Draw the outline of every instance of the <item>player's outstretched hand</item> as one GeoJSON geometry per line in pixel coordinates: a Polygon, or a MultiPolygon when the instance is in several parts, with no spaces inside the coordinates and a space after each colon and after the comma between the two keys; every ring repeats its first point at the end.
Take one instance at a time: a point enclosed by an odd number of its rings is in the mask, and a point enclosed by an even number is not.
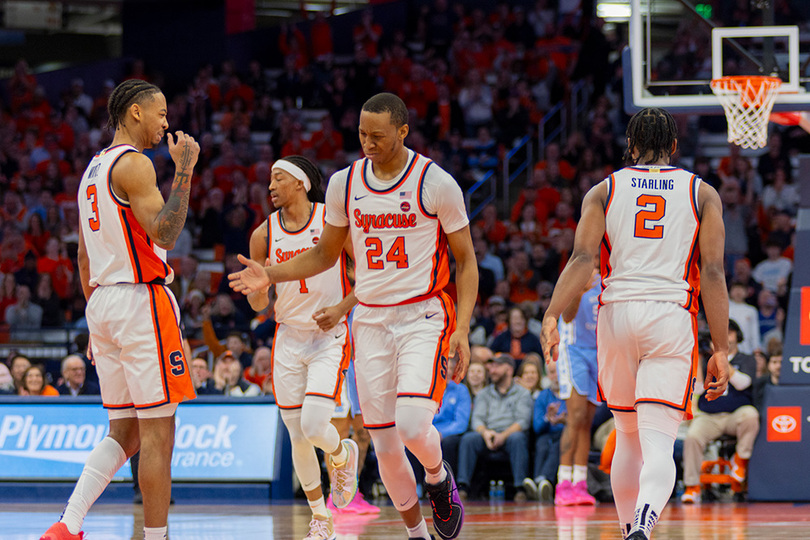
{"type": "Polygon", "coordinates": [[[237,259],[246,266],[242,271],[234,273],[228,275],[229,285],[233,290],[247,295],[251,293],[267,287],[271,284],[270,280],[265,271],[263,266],[258,263],[239,254],[237,259]]]}
{"type": "Polygon", "coordinates": [[[452,375],[452,380],[457,383],[461,383],[464,379],[469,365],[470,355],[469,341],[468,334],[457,330],[450,336],[448,357],[456,356],[457,360],[455,369],[452,375]]]}
{"type": "Polygon", "coordinates": [[[541,344],[546,364],[557,361],[558,353],[558,347],[560,340],[558,331],[556,318],[547,317],[543,320],[540,338],[541,344]]]}
{"type": "Polygon", "coordinates": [[[706,377],[704,383],[705,393],[708,400],[711,401],[723,395],[726,391],[729,378],[729,367],[727,353],[721,352],[715,352],[710,358],[707,364],[706,377]]]}

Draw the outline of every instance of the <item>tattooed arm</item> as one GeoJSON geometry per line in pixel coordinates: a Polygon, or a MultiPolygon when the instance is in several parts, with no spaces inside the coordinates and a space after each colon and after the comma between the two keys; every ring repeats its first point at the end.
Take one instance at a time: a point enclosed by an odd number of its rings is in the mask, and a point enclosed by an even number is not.
{"type": "Polygon", "coordinates": [[[168,134],[169,149],[176,166],[176,170],[170,196],[165,202],[156,183],[156,175],[152,162],[143,154],[131,152],[122,155],[112,172],[112,183],[115,193],[119,198],[129,202],[136,219],[153,242],[164,249],[172,249],[184,226],[187,215],[193,168],[196,163],[200,147],[191,136],[177,132],[177,142],[168,134]]]}

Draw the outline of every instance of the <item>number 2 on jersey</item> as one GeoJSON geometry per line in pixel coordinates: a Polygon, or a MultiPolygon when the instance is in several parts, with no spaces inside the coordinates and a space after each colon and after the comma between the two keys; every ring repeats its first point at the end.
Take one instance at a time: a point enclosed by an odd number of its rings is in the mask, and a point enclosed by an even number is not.
{"type": "MultiPolygon", "coordinates": [[[[365,239],[365,244],[368,249],[366,254],[368,268],[378,270],[383,269],[385,263],[377,257],[381,256],[383,251],[382,240],[376,237],[369,237],[365,239]]],[[[408,256],[405,249],[404,237],[400,236],[395,239],[391,247],[385,255],[385,261],[395,263],[397,268],[409,268],[408,256]]]]}
{"type": "Polygon", "coordinates": [[[654,223],[662,218],[665,214],[666,199],[659,195],[653,195],[645,194],[639,196],[636,202],[638,207],[643,208],[636,213],[634,236],[638,238],[659,239],[663,238],[663,225],[655,225],[654,223]]]}
{"type": "Polygon", "coordinates": [[[87,200],[91,201],[91,206],[92,216],[88,218],[90,229],[93,231],[98,231],[100,227],[98,216],[97,189],[96,184],[91,184],[87,186],[86,194],[87,200]]]}

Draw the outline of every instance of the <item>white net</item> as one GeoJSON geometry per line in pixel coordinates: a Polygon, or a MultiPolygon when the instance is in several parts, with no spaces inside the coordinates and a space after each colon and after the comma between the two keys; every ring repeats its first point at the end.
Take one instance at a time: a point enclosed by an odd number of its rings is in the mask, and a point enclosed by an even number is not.
{"type": "Polygon", "coordinates": [[[756,149],[765,147],[767,143],[767,130],[770,114],[781,84],[781,80],[774,77],[756,76],[736,76],[714,79],[711,83],[711,88],[722,104],[726,115],[728,126],[728,141],[744,148],[756,149]]]}

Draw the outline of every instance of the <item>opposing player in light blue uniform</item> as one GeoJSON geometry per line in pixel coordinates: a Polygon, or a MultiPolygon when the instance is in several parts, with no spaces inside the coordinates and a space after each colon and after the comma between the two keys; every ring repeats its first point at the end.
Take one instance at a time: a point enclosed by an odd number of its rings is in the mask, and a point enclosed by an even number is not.
{"type": "Polygon", "coordinates": [[[557,365],[560,388],[560,397],[566,400],[568,419],[560,444],[560,461],[555,498],[555,504],[559,506],[594,505],[596,500],[587,491],[587,466],[590,447],[590,429],[598,400],[596,330],[599,299],[602,289],[598,271],[594,270],[588,288],[572,301],[560,317],[559,323],[560,345],[557,365]]]}

